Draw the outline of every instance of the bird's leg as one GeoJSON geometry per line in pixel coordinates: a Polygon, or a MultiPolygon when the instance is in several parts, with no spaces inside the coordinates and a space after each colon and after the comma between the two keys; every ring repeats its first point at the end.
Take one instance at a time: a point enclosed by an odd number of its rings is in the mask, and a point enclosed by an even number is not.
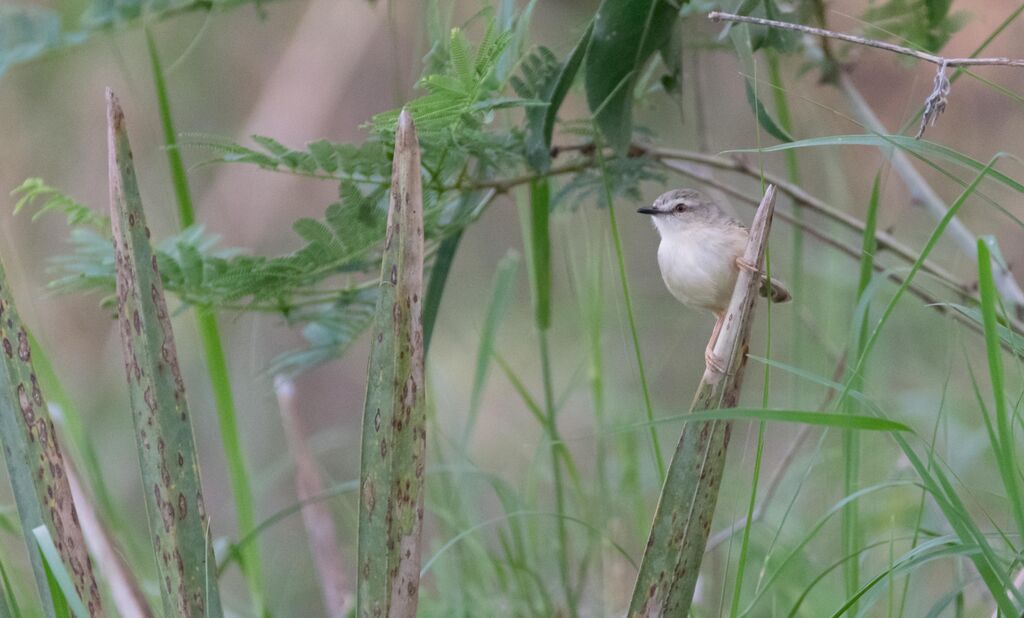
{"type": "Polygon", "coordinates": [[[726,369],[720,359],[715,356],[714,349],[716,343],[723,325],[725,313],[715,313],[716,321],[705,352],[705,361],[707,367],[720,374],[726,373],[726,369]]]}

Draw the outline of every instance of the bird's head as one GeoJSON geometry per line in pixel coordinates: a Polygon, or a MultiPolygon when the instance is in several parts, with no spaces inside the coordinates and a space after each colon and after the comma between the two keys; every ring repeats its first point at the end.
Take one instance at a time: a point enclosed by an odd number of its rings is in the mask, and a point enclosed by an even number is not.
{"type": "Polygon", "coordinates": [[[652,216],[652,220],[657,228],[663,235],[669,231],[680,230],[695,224],[713,224],[728,218],[715,202],[695,189],[673,189],[664,193],[655,200],[651,206],[638,209],[638,213],[652,216]]]}

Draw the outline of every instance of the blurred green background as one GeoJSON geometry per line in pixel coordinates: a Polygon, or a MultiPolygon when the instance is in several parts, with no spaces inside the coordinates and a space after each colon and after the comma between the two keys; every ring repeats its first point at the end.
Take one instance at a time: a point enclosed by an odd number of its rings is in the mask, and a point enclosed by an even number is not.
{"type": "MultiPolygon", "coordinates": [[[[425,3],[414,1],[315,0],[276,2],[231,11],[180,15],[152,26],[166,68],[177,127],[183,134],[214,134],[245,143],[249,134],[269,135],[294,148],[316,139],[361,142],[364,121],[411,98],[426,50],[425,3]]],[[[0,81],[0,184],[7,192],[34,175],[101,212],[108,207],[103,88],[113,87],[125,107],[149,221],[157,239],[175,231],[175,210],[142,30],[131,26],[9,70],[0,81]]],[[[145,521],[116,324],[94,297],[53,295],[46,290],[48,257],[67,251],[67,229],[59,217],[12,216],[13,197],[0,210],[0,251],[25,319],[48,351],[100,449],[103,470],[136,540],[145,538],[145,521]]],[[[901,302],[868,366],[866,392],[891,416],[929,437],[940,409],[944,413],[936,445],[984,519],[1007,520],[966,366],[984,367],[981,336],[909,297],[901,302]]],[[[602,255],[605,406],[609,425],[637,424],[645,418],[639,379],[608,236],[608,218],[594,199],[560,204],[552,219],[554,290],[552,344],[560,429],[584,477],[593,475],[596,432],[587,378],[587,343],[580,312],[579,275],[587,262],[602,255]]],[[[523,251],[519,218],[512,196],[502,196],[465,235],[446,292],[426,369],[435,431],[460,437],[467,412],[477,347],[496,264],[509,250],[523,251]]],[[[800,284],[801,295],[789,306],[761,307],[751,351],[829,377],[850,337],[859,264],[808,237],[802,262],[794,264],[792,227],[777,221],[770,250],[774,275],[800,284]]],[[[713,319],[680,306],[663,288],[655,258],[657,237],[648,219],[632,212],[666,189],[693,183],[672,177],[640,187],[644,200],[616,202],[642,351],[657,415],[684,413],[703,369],[703,350],[713,319]]],[[[721,27],[695,15],[686,21],[683,98],[647,97],[637,107],[636,119],[660,145],[716,153],[770,142],[751,113],[734,53],[714,40],[721,27]]],[[[239,165],[202,165],[209,153],[184,149],[200,221],[226,245],[274,255],[300,246],[290,224],[300,216],[319,217],[336,196],[337,185],[239,165]]],[[[275,356],[304,342],[278,315],[227,313],[221,319],[260,520],[295,501],[290,463],[267,367],[275,356]]],[[[916,249],[935,228],[875,147],[798,150],[802,188],[863,219],[875,173],[883,175],[879,226],[916,249]]],[[[357,478],[368,343],[360,340],[344,357],[302,375],[297,382],[301,413],[329,483],[357,478]]],[[[503,374],[493,366],[468,454],[474,464],[521,488],[547,482],[535,461],[547,441],[503,374]]],[[[763,524],[753,529],[754,547],[766,546],[782,521],[781,539],[792,542],[841,497],[843,469],[838,433],[813,429],[763,524]],[[783,511],[798,487],[802,488],[790,512],[783,511]]],[[[1015,151],[1024,138],[1020,99],[971,78],[955,83],[948,109],[926,137],[985,162],[997,151],[1015,151]]],[[[180,313],[174,323],[191,404],[214,536],[235,536],[233,506],[193,320],[180,313]]],[[[894,130],[916,111],[931,89],[934,67],[860,47],[843,53],[853,81],[887,127],[894,130]]],[[[321,611],[302,521],[295,515],[262,534],[269,607],[278,616],[316,615],[321,611]]],[[[847,100],[796,55],[781,60],[796,138],[861,132],[847,100]]],[[[636,464],[638,491],[608,515],[605,531],[639,560],[659,488],[643,426],[623,437],[639,455],[606,461],[617,474],[636,464]]],[[[520,268],[512,301],[495,346],[535,393],[540,387],[526,269],[520,268]]],[[[597,2],[548,0],[537,4],[530,39],[565,57],[597,2]]],[[[756,425],[737,423],[714,530],[745,514],[756,425]]],[[[942,51],[949,56],[967,56],[1019,4],[1005,0],[952,3],[970,16],[942,51]]],[[[915,518],[919,496],[909,491],[881,491],[862,503],[862,523],[876,541],[915,518]]],[[[1022,229],[983,200],[972,197],[960,219],[977,235],[994,234],[1010,266],[1024,261],[1022,229]]],[[[885,434],[864,434],[863,484],[908,477],[906,463],[885,434]]],[[[964,563],[940,560],[915,577],[906,615],[923,615],[964,563]]],[[[633,568],[611,552],[590,593],[603,596],[610,608],[624,608],[634,580],[633,568]]],[[[775,369],[768,402],[774,407],[815,409],[825,390],[775,369]]],[[[813,543],[792,578],[805,583],[838,556],[837,534],[824,534],[813,543]]],[[[861,32],[865,2],[838,1],[827,4],[831,29],[861,32]]],[[[974,260],[945,239],[932,257],[968,283],[977,279],[974,260]]],[[[333,500],[344,556],[355,554],[355,501],[350,496],[333,500]]],[[[798,428],[769,424],[762,478],[773,471],[798,428]]],[[[985,50],[989,56],[1024,56],[1024,24],[1015,22],[985,50]]],[[[987,66],[973,72],[1012,92],[1024,91],[1024,70],[987,66]]],[[[830,609],[843,584],[837,574],[817,589],[803,616],[830,609]]],[[[479,481],[465,480],[481,522],[501,511],[479,481]]],[[[1024,218],[1020,197],[992,182],[981,191],[1016,217],[1024,218]]],[[[697,594],[710,614],[729,583],[717,576],[703,581],[697,594]]],[[[428,508],[447,497],[428,493],[427,557],[447,539],[428,508]]],[[[764,366],[752,361],[745,385],[745,403],[760,404],[764,366]]],[[[949,204],[961,188],[933,169],[917,166],[949,204]]],[[[784,154],[740,154],[751,165],[786,174],[784,154]]],[[[441,568],[425,578],[428,600],[459,584],[441,568]]],[[[244,611],[245,592],[236,570],[222,589],[228,606],[244,611]]],[[[861,239],[809,213],[812,225],[856,248],[861,239]]],[[[659,424],[662,451],[671,453],[681,425],[659,424]]],[[[755,196],[757,181],[717,172],[715,176],[755,196]]],[[[721,574],[736,550],[711,553],[707,568],[721,574]]],[[[560,116],[587,117],[582,97],[573,95],[560,116]]],[[[474,15],[478,2],[458,1],[455,25],[474,15]]],[[[50,3],[70,19],[82,10],[79,2],[50,3]]],[[[6,562],[20,550],[14,536],[2,542],[6,562]]],[[[886,564],[885,547],[864,560],[875,567],[886,564]]],[[[875,301],[881,307],[896,288],[883,284],[875,301]]],[[[934,510],[924,509],[924,525],[943,526],[934,510]]],[[[1012,394],[1020,381],[1019,367],[1008,370],[1012,394]]],[[[732,211],[749,222],[750,208],[736,202],[732,211]]],[[[6,483],[0,485],[0,506],[12,503],[6,483]]],[[[970,612],[986,607],[982,598],[968,596],[970,612]]],[[[575,143],[579,138],[559,133],[555,143],[575,143]]],[[[1000,165],[1019,178],[1018,161],[1000,165]]]]}

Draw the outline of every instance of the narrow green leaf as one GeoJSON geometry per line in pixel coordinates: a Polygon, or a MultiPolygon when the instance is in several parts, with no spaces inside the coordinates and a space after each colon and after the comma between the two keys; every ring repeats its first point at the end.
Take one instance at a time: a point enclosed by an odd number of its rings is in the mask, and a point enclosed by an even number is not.
{"type": "Polygon", "coordinates": [[[372,333],[366,398],[363,417],[358,552],[358,615],[415,616],[419,590],[421,533],[422,527],[426,440],[425,387],[421,308],[424,258],[423,209],[419,146],[411,114],[404,109],[399,118],[393,164],[391,197],[379,288],[380,294],[372,333]]]}
{"type": "Polygon", "coordinates": [[[49,531],[45,525],[41,525],[31,531],[45,562],[48,570],[56,584],[58,591],[50,590],[54,598],[59,594],[63,602],[77,618],[90,618],[93,613],[87,610],[77,593],[71,576],[68,572],[54,543],[49,531]]]}
{"type": "MultiPolygon", "coordinates": [[[[207,307],[197,307],[195,313],[204,359],[213,396],[237,519],[239,531],[243,534],[255,525],[252,491],[248,476],[237,425],[231,382],[216,315],[207,307]]],[[[195,210],[171,111],[170,98],[158,50],[150,31],[146,29],[147,42],[166,149],[168,163],[177,206],[179,229],[184,231],[195,226],[195,210]]],[[[262,568],[258,544],[245,549],[242,565],[256,614],[262,615],[264,611],[262,568]]],[[[198,258],[198,266],[188,265],[183,268],[193,275],[185,280],[205,282],[204,262],[198,258]]],[[[199,258],[199,248],[190,254],[179,244],[182,257],[199,258]]]]}
{"type": "Polygon", "coordinates": [[[75,584],[89,595],[89,605],[101,616],[103,609],[65,472],[63,456],[50,415],[31,360],[32,352],[29,336],[21,321],[3,271],[0,266],[0,395],[0,439],[21,525],[44,615],[54,616],[58,602],[50,596],[44,563],[33,534],[35,527],[44,526],[58,539],[63,550],[60,558],[68,564],[75,575],[75,584]]]}
{"type": "Polygon", "coordinates": [[[114,94],[107,90],[111,213],[117,271],[118,313],[130,399],[145,498],[165,615],[222,616],[211,542],[201,486],[198,461],[182,375],[179,368],[174,339],[157,264],[150,242],[126,129],[124,115],[114,94]]]}
{"type": "Polygon", "coordinates": [[[539,97],[548,104],[545,109],[533,108],[526,110],[526,141],[527,159],[531,166],[540,171],[546,171],[550,166],[551,157],[550,152],[554,128],[558,112],[570,89],[581,66],[593,32],[593,20],[588,26],[567,59],[563,62],[558,71],[548,83],[543,84],[539,97]]]}
{"type": "Polygon", "coordinates": [[[551,242],[549,229],[550,207],[550,185],[547,178],[539,178],[530,183],[530,251],[532,267],[530,271],[534,273],[534,306],[537,326],[543,330],[550,328],[551,316],[551,242]]]}
{"type": "Polygon", "coordinates": [[[21,618],[21,610],[14,590],[9,579],[6,569],[3,565],[2,560],[0,560],[0,618],[21,618]]]}
{"type": "Polygon", "coordinates": [[[743,75],[746,97],[760,126],[771,135],[782,142],[792,142],[793,140],[789,133],[776,123],[757,95],[753,80],[757,73],[749,31],[749,27],[745,26],[733,28],[729,32],[743,75]]]}
{"type": "Polygon", "coordinates": [[[462,237],[462,229],[443,239],[439,246],[430,271],[423,310],[424,346],[425,355],[429,349],[440,306],[448,276],[462,237]]]}
{"type": "Polygon", "coordinates": [[[480,401],[492,358],[494,343],[498,328],[510,304],[513,288],[519,265],[520,255],[511,249],[497,266],[492,291],[479,341],[468,415],[463,438],[463,446],[467,443],[472,433],[479,410],[480,401]]]}
{"type": "Polygon", "coordinates": [[[996,460],[1019,534],[1024,538],[1024,497],[1022,493],[1016,449],[1016,444],[1010,411],[1007,408],[1002,361],[1002,351],[997,330],[996,306],[1000,302],[993,278],[991,254],[984,238],[978,238],[979,292],[988,360],[989,372],[994,400],[996,435],[998,440],[993,446],[996,460]]]}
{"type": "Polygon", "coordinates": [[[877,249],[876,233],[878,212],[880,202],[881,180],[881,171],[875,175],[866,216],[862,244],[862,251],[860,263],[860,271],[858,283],[858,299],[863,295],[874,274],[874,259],[877,249]]]}
{"type": "Polygon", "coordinates": [[[558,112],[573,83],[589,47],[594,26],[592,21],[586,29],[570,55],[564,63],[547,100],[548,104],[543,123],[543,135],[545,147],[550,148],[552,140],[554,127],[558,112]]]}
{"type": "MultiPolygon", "coordinates": [[[[1000,339],[1006,345],[1017,355],[1024,357],[1024,337],[1003,325],[1004,324],[997,324],[996,329],[1000,339]]],[[[983,328],[983,318],[981,313],[978,309],[954,303],[942,303],[943,306],[949,307],[974,321],[976,323],[983,328]]]]}
{"type": "Polygon", "coordinates": [[[793,138],[775,122],[761,101],[756,94],[750,80],[744,80],[747,99],[751,107],[754,112],[758,122],[764,130],[777,139],[783,142],[792,142],[793,138]]]}
{"type": "Polygon", "coordinates": [[[782,422],[831,427],[854,430],[913,432],[911,428],[905,424],[873,416],[839,413],[830,413],[802,410],[747,408],[729,408],[731,409],[714,410],[659,417],[658,422],[684,421],[688,423],[718,420],[759,420],[771,422],[782,422]]]}
{"type": "Polygon", "coordinates": [[[594,20],[593,31],[584,62],[585,85],[587,102],[597,124],[609,143],[619,152],[625,152],[632,139],[632,123],[633,87],[652,53],[666,45],[675,24],[677,9],[667,0],[602,0],[594,20]]]}
{"type": "Polygon", "coordinates": [[[989,168],[983,163],[946,146],[925,140],[902,135],[888,135],[867,134],[863,135],[840,135],[805,139],[758,149],[742,149],[726,151],[722,154],[749,152],[774,152],[797,148],[858,145],[862,146],[889,147],[895,146],[921,157],[932,157],[948,161],[978,173],[984,171],[995,180],[1020,193],[1024,193],[1024,184],[995,169],[989,168]]]}

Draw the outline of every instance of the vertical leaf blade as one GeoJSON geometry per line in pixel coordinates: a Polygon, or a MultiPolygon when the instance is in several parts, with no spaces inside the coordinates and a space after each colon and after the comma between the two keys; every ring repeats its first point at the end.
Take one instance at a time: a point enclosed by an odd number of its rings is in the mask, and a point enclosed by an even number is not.
{"type": "Polygon", "coordinates": [[[1013,427],[1013,416],[1007,405],[1004,387],[1004,372],[1002,364],[1002,351],[997,330],[998,324],[996,308],[998,302],[998,294],[993,278],[991,252],[984,238],[978,238],[979,292],[990,378],[994,401],[997,443],[993,445],[997,462],[1016,525],[1020,533],[1024,534],[1024,497],[1022,493],[1013,427]]]}
{"type": "Polygon", "coordinates": [[[45,525],[51,538],[55,539],[61,560],[73,575],[73,581],[87,601],[91,616],[103,616],[103,608],[68,483],[61,448],[32,364],[30,338],[18,315],[2,266],[0,266],[0,366],[0,438],[25,540],[45,615],[53,617],[56,607],[50,595],[45,565],[33,532],[35,528],[45,525]]]}
{"type": "Polygon", "coordinates": [[[147,512],[165,615],[222,616],[200,478],[192,426],[158,267],[150,242],[122,111],[114,94],[107,90],[111,214],[117,274],[118,315],[147,512]]]}
{"type": "Polygon", "coordinates": [[[358,556],[358,615],[414,616],[418,599],[426,449],[422,313],[424,241],[422,191],[419,147],[411,115],[404,109],[399,117],[392,174],[392,185],[377,308],[372,334],[366,398],[363,416],[358,556]]]}

